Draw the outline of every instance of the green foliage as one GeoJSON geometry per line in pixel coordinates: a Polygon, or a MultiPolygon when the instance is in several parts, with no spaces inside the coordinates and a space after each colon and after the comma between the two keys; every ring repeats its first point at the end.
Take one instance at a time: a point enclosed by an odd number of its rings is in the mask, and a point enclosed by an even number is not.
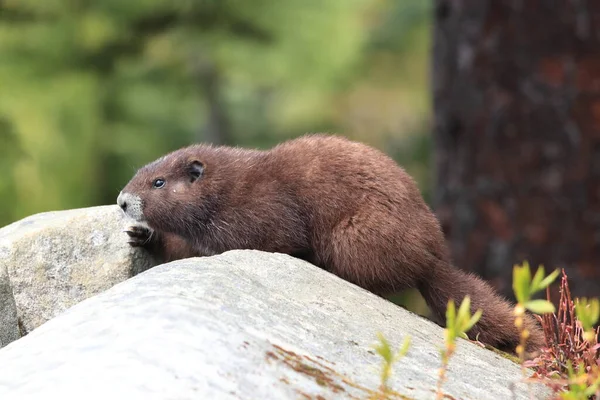
{"type": "MultiPolygon", "coordinates": [[[[547,305],[531,300],[533,294],[548,287],[556,279],[557,271],[545,277],[544,268],[538,268],[535,275],[531,277],[529,264],[526,262],[514,268],[513,283],[519,302],[515,307],[515,324],[520,330],[521,343],[517,348],[524,375],[527,367],[533,367],[537,374],[526,380],[528,384],[533,381],[539,381],[552,388],[558,398],[566,400],[586,400],[600,397],[600,366],[598,362],[600,354],[600,346],[598,342],[600,328],[594,328],[600,319],[600,300],[583,298],[572,301],[566,275],[564,270],[560,290],[561,295],[558,312],[553,308],[548,312],[543,311],[551,309],[547,305]],[[535,359],[524,362],[523,353],[528,333],[524,328],[523,317],[525,310],[524,304],[534,305],[528,308],[543,312],[541,321],[548,346],[535,359]]],[[[482,316],[481,309],[470,316],[470,299],[467,295],[457,309],[453,300],[449,301],[446,312],[445,346],[441,351],[442,366],[439,371],[436,399],[444,399],[442,388],[445,381],[449,361],[456,349],[456,339],[460,337],[467,338],[466,334],[482,316]]],[[[384,359],[381,375],[381,390],[373,395],[372,399],[386,399],[395,393],[387,385],[391,372],[391,365],[398,358],[406,354],[408,347],[408,337],[396,357],[385,337],[379,335],[380,344],[375,347],[378,353],[384,359]]],[[[548,290],[546,303],[551,304],[548,290]]]]}
{"type": "MultiPolygon", "coordinates": [[[[386,148],[393,136],[396,148],[406,148],[412,137],[423,132],[430,111],[427,78],[431,0],[421,2],[386,0],[287,0],[278,1],[202,0],[101,0],[90,2],[79,0],[7,0],[0,3],[0,166],[5,175],[0,187],[0,225],[39,211],[114,203],[117,192],[139,166],[168,151],[200,140],[264,147],[289,137],[312,131],[336,131],[380,147],[394,154],[394,148],[386,148]]],[[[417,159],[407,159],[409,171],[426,178],[427,151],[417,159]]]]}
{"type": "Polygon", "coordinates": [[[380,343],[373,347],[382,358],[381,385],[381,392],[386,393],[389,391],[388,382],[392,372],[392,367],[395,362],[406,355],[410,346],[410,337],[406,337],[399,349],[395,354],[386,338],[379,332],[378,336],[380,343]]]}
{"type": "Polygon", "coordinates": [[[446,375],[449,361],[456,349],[456,340],[458,337],[467,338],[466,333],[475,325],[482,315],[482,310],[479,309],[471,316],[471,305],[469,296],[465,296],[460,305],[457,313],[455,303],[451,299],[448,303],[446,313],[446,327],[444,331],[445,347],[440,350],[442,363],[439,373],[437,389],[436,395],[436,399],[441,399],[444,397],[442,389],[442,386],[446,379],[446,375]]]}
{"type": "Polygon", "coordinates": [[[568,378],[567,390],[560,393],[560,398],[564,400],[587,400],[593,398],[594,394],[597,399],[600,394],[600,369],[597,365],[591,368],[591,371],[587,371],[584,364],[582,362],[576,370],[573,369],[572,363],[569,359],[567,362],[568,378]]]}
{"type": "Polygon", "coordinates": [[[545,276],[544,266],[540,266],[532,280],[531,276],[530,267],[528,262],[524,262],[521,266],[515,264],[513,271],[513,288],[518,304],[531,311],[538,314],[551,313],[555,311],[554,305],[550,302],[545,300],[531,300],[532,296],[537,292],[544,289],[554,281],[560,272],[558,269],[554,271],[549,275],[545,276]]]}
{"type": "Polygon", "coordinates": [[[555,312],[555,307],[549,300],[532,300],[532,296],[537,292],[546,288],[555,280],[559,273],[559,270],[555,270],[549,275],[545,277],[545,271],[543,266],[539,266],[532,280],[529,262],[525,261],[522,265],[515,265],[513,269],[513,289],[517,300],[517,304],[514,308],[514,313],[515,317],[514,324],[519,331],[520,342],[516,349],[521,365],[522,374],[526,376],[525,361],[525,349],[530,333],[525,326],[524,319],[526,309],[539,314],[549,314],[555,312]]]}
{"type": "Polygon", "coordinates": [[[445,339],[447,344],[453,344],[456,338],[460,337],[468,339],[466,332],[468,332],[481,317],[482,313],[482,310],[477,310],[471,317],[470,312],[470,297],[466,296],[461,303],[457,314],[455,304],[452,300],[448,302],[446,313],[446,320],[445,339]]]}
{"type": "MultiPolygon", "coordinates": [[[[543,269],[539,268],[532,281],[529,271],[529,265],[525,262],[522,267],[516,267],[513,281],[514,287],[520,290],[519,304],[515,307],[515,325],[521,329],[521,343],[517,350],[521,359],[523,374],[526,367],[533,367],[535,371],[534,380],[538,380],[548,385],[557,394],[558,398],[574,400],[600,397],[600,368],[598,364],[600,349],[598,342],[598,329],[593,328],[600,316],[600,302],[596,299],[589,300],[584,298],[572,300],[566,274],[563,269],[560,287],[560,298],[557,311],[553,309],[542,316],[541,321],[547,347],[534,359],[526,362],[523,359],[523,349],[527,336],[523,326],[522,319],[525,308],[523,304],[531,303],[530,296],[537,290],[545,289],[555,278],[558,272],[544,278],[543,269]]],[[[551,309],[545,305],[541,307],[528,307],[544,311],[551,309]]],[[[551,304],[550,291],[546,290],[547,302],[551,304]]]]}
{"type": "Polygon", "coordinates": [[[575,306],[576,315],[582,326],[585,332],[587,340],[591,341],[595,335],[594,330],[594,326],[597,324],[600,317],[600,301],[596,298],[589,300],[586,298],[580,298],[576,299],[575,306]]]}

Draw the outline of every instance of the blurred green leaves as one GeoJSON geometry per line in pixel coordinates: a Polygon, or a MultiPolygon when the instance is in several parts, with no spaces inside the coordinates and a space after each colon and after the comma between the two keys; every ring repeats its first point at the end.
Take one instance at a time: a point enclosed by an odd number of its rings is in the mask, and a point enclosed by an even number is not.
{"type": "MultiPolygon", "coordinates": [[[[308,131],[336,131],[396,153],[386,145],[402,147],[406,142],[396,140],[423,130],[429,111],[426,82],[430,1],[354,0],[284,0],[277,2],[262,0],[96,0],[5,0],[0,3],[0,165],[5,177],[0,184],[0,226],[39,211],[113,203],[115,196],[138,167],[164,153],[195,141],[205,140],[263,147],[308,131]]],[[[420,172],[427,160],[412,160],[420,172]]]]}
{"type": "Polygon", "coordinates": [[[549,286],[556,278],[560,272],[557,268],[546,277],[545,271],[543,266],[539,266],[532,280],[529,263],[525,261],[522,265],[515,265],[513,268],[513,289],[516,298],[519,305],[535,313],[540,314],[551,313],[555,311],[554,305],[546,300],[532,300],[532,296],[537,292],[542,290],[549,286]]]}

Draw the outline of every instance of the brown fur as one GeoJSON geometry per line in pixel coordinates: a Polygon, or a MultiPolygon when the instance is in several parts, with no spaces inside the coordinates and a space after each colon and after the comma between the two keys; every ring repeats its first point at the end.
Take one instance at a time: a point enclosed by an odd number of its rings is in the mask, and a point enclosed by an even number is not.
{"type": "MultiPolygon", "coordinates": [[[[469,332],[469,336],[500,349],[513,351],[518,343],[518,333],[513,325],[512,306],[481,279],[453,267],[438,221],[424,201],[413,179],[389,157],[371,147],[336,136],[309,135],[281,144],[267,151],[197,145],[178,150],[140,169],[122,191],[141,197],[144,221],[155,231],[154,242],[165,260],[216,254],[233,249],[251,249],[285,253],[304,259],[370,291],[381,295],[407,288],[418,288],[431,309],[437,322],[443,325],[446,306],[449,298],[459,302],[468,294],[471,298],[473,310],[480,308],[484,311],[481,321],[469,332]],[[193,183],[189,175],[189,166],[195,160],[204,166],[203,175],[193,183]],[[152,188],[152,181],[157,178],[165,179],[166,185],[160,189],[152,188]]],[[[542,332],[533,317],[527,316],[526,325],[531,332],[528,351],[536,351],[543,343],[542,332]]]]}

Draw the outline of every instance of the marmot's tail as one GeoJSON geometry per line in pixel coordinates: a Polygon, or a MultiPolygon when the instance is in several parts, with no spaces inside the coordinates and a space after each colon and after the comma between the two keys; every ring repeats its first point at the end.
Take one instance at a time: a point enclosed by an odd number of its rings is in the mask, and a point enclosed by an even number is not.
{"type": "MultiPolygon", "coordinates": [[[[445,313],[449,299],[453,299],[457,306],[467,294],[471,299],[471,314],[480,308],[484,313],[479,321],[467,334],[470,339],[477,339],[481,342],[501,350],[514,353],[519,342],[519,333],[514,324],[513,306],[503,298],[488,284],[478,277],[460,270],[442,260],[438,260],[427,279],[420,283],[418,287],[432,312],[437,323],[444,325],[445,321],[445,313]]],[[[526,314],[524,321],[524,325],[530,333],[525,350],[531,356],[536,354],[545,343],[543,331],[533,316],[526,314]]]]}

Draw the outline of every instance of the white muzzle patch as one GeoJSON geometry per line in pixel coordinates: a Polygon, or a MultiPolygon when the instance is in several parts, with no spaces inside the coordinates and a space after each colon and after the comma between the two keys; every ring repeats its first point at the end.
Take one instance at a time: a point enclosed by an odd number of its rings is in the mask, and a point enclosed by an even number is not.
{"type": "Polygon", "coordinates": [[[142,201],[140,197],[126,192],[121,192],[117,199],[117,203],[125,213],[127,215],[131,218],[139,222],[143,222],[144,220],[143,212],[142,207],[142,201]]]}

